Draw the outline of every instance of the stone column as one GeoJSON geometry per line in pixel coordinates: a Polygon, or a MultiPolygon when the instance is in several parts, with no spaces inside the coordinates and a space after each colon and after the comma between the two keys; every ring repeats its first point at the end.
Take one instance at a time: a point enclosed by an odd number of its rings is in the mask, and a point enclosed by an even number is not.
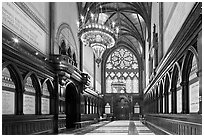
{"type": "Polygon", "coordinates": [[[158,50],[158,62],[160,62],[163,56],[163,4],[161,1],[159,4],[159,35],[158,50]]]}
{"type": "Polygon", "coordinates": [[[165,109],[164,107],[164,113],[168,113],[168,106],[169,108],[168,103],[168,92],[164,91],[164,98],[165,100],[164,105],[165,109]]]}
{"type": "Polygon", "coordinates": [[[50,18],[50,53],[51,55],[54,54],[54,50],[55,40],[55,30],[56,32],[55,23],[56,22],[55,15],[55,7],[56,9],[55,5],[56,6],[55,2],[50,2],[49,8],[50,18]]]}
{"type": "Polygon", "coordinates": [[[83,44],[80,38],[79,39],[80,54],[80,62],[79,60],[80,64],[79,67],[81,72],[82,70],[83,72],[83,51],[84,47],[83,49],[83,44]]]}
{"type": "Polygon", "coordinates": [[[36,113],[37,115],[41,115],[41,98],[42,94],[41,93],[43,92],[39,91],[36,93],[36,102],[37,100],[36,105],[36,113]]]}
{"type": "Polygon", "coordinates": [[[171,100],[172,104],[171,106],[172,110],[172,114],[176,114],[177,112],[177,99],[176,88],[174,87],[173,86],[170,90],[170,91],[172,94],[171,98],[172,102],[171,100]]]}
{"type": "Polygon", "coordinates": [[[158,105],[159,101],[158,92],[158,86],[156,89],[156,97],[155,95],[156,101],[156,106],[155,104],[156,110],[157,115],[159,113],[158,109],[159,111],[158,105]]]}
{"type": "Polygon", "coordinates": [[[188,86],[188,81],[182,81],[180,85],[181,85],[182,89],[182,113],[184,114],[188,114],[189,112],[189,86],[188,88],[189,84],[188,86]]]}
{"type": "Polygon", "coordinates": [[[163,113],[163,96],[162,95],[158,98],[160,98],[160,113],[163,113]]]}
{"type": "Polygon", "coordinates": [[[54,109],[55,107],[54,114],[54,133],[56,133],[57,135],[58,131],[58,121],[59,107],[59,89],[60,91],[59,87],[60,89],[59,82],[59,77],[60,76],[56,75],[54,83],[54,89],[55,93],[54,93],[53,97],[55,101],[54,105],[55,103],[54,109]]]}

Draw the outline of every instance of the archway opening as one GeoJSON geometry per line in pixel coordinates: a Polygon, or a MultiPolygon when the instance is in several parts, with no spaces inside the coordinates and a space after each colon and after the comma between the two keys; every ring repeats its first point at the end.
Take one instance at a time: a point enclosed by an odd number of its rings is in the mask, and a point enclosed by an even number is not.
{"type": "Polygon", "coordinates": [[[79,100],[80,102],[79,97],[80,97],[78,93],[77,89],[73,83],[71,83],[67,85],[66,90],[66,100],[65,98],[66,102],[66,128],[74,128],[75,124],[75,122],[79,121],[80,120],[79,118],[80,112],[79,112],[80,110],[79,103],[80,105],[79,100]]]}
{"type": "Polygon", "coordinates": [[[113,110],[113,114],[116,118],[118,120],[128,120],[130,117],[130,101],[128,100],[129,99],[123,96],[119,97],[117,100],[116,98],[116,102],[113,110]]]}

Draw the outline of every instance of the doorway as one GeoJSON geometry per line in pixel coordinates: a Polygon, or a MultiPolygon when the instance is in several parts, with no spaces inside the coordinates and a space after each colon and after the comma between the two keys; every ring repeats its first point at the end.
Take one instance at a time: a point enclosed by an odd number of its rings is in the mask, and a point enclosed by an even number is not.
{"type": "Polygon", "coordinates": [[[115,116],[117,120],[128,120],[129,118],[130,111],[129,102],[126,98],[122,97],[118,99],[114,108],[114,116],[115,116]]]}
{"type": "Polygon", "coordinates": [[[80,101],[79,97],[80,97],[76,87],[73,83],[71,83],[67,85],[66,90],[66,100],[65,98],[66,102],[66,128],[74,128],[75,126],[75,122],[76,122],[80,120],[80,108],[79,103],[80,105],[80,101]]]}

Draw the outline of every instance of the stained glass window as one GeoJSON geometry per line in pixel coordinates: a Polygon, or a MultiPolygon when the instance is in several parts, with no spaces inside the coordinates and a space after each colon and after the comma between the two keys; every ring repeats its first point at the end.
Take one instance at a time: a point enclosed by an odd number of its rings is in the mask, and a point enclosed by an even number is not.
{"type": "Polygon", "coordinates": [[[138,83],[139,77],[139,73],[138,64],[137,60],[135,56],[132,52],[122,46],[111,53],[107,60],[106,65],[106,71],[105,75],[106,79],[106,93],[139,93],[138,83]]]}

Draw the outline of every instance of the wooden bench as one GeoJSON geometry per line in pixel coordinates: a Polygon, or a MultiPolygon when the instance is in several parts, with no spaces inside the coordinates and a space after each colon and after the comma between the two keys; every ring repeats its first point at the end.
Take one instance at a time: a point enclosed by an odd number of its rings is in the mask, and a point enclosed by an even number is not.
{"type": "Polygon", "coordinates": [[[75,122],[75,128],[80,128],[85,127],[89,125],[93,124],[97,122],[96,120],[89,120],[91,121],[87,121],[75,122]]]}

